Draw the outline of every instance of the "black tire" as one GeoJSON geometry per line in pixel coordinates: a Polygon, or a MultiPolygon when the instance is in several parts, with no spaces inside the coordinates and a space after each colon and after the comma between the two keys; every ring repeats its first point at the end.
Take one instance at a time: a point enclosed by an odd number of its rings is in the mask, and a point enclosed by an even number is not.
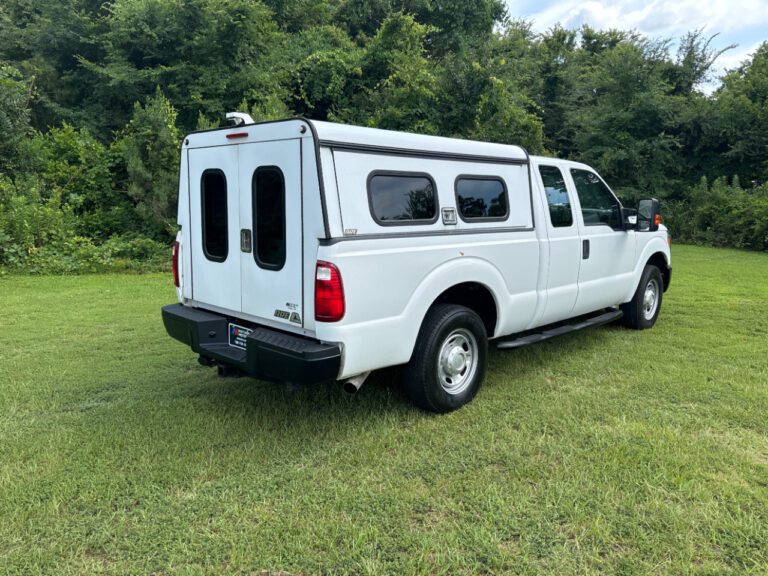
{"type": "Polygon", "coordinates": [[[404,389],[411,402],[422,409],[438,413],[443,413],[455,410],[471,401],[478,391],[486,373],[488,343],[486,329],[481,319],[474,311],[462,306],[450,304],[437,304],[429,310],[421,327],[411,359],[404,370],[404,389]]]}
{"type": "Polygon", "coordinates": [[[636,291],[632,299],[620,307],[624,314],[621,322],[627,327],[638,330],[650,329],[655,323],[661,310],[663,295],[663,279],[661,273],[655,265],[646,265],[636,291]],[[654,291],[653,305],[649,304],[649,290],[654,291]]]}

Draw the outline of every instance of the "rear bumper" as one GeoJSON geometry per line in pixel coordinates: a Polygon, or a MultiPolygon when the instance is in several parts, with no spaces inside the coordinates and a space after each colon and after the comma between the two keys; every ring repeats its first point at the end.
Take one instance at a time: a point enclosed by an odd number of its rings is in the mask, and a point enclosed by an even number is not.
{"type": "Polygon", "coordinates": [[[229,320],[226,316],[178,304],[162,307],[163,324],[170,336],[190,346],[193,351],[218,363],[235,367],[252,376],[263,379],[308,384],[318,383],[336,379],[339,373],[341,358],[341,351],[338,345],[321,343],[312,339],[258,326],[246,337],[246,350],[229,346],[228,329],[229,320]]]}

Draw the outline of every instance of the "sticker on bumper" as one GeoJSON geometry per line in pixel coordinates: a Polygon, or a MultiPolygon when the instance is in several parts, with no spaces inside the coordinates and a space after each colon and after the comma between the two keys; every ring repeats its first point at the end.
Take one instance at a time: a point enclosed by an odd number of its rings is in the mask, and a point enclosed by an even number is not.
{"type": "Polygon", "coordinates": [[[229,322],[229,345],[235,347],[245,350],[246,348],[246,338],[253,330],[249,328],[235,324],[229,322]]]}

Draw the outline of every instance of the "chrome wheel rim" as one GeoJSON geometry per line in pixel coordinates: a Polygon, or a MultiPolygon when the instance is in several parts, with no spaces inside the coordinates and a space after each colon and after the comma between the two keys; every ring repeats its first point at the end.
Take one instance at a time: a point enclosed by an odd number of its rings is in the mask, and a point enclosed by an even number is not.
{"type": "Polygon", "coordinates": [[[651,320],[657,311],[659,299],[659,286],[656,279],[651,279],[646,286],[643,299],[643,312],[645,320],[651,320]]]}
{"type": "Polygon", "coordinates": [[[465,391],[474,379],[478,363],[478,347],[476,337],[468,330],[461,328],[451,332],[442,343],[437,362],[439,384],[447,394],[456,395],[465,391]]]}

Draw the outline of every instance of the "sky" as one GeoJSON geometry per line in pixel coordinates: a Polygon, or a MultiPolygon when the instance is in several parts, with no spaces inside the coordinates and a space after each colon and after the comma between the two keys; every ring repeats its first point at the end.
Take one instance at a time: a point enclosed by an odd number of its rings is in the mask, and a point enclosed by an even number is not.
{"type": "MultiPolygon", "coordinates": [[[[566,28],[578,28],[584,23],[598,29],[614,28],[637,31],[652,38],[679,38],[688,31],[703,28],[706,35],[720,34],[710,45],[718,50],[732,44],[738,44],[736,48],[724,53],[715,64],[715,72],[720,75],[724,70],[735,68],[764,41],[768,41],[768,0],[506,0],[511,18],[523,18],[532,22],[535,31],[542,32],[559,23],[566,28]]],[[[714,89],[713,85],[704,88],[714,89]]]]}

